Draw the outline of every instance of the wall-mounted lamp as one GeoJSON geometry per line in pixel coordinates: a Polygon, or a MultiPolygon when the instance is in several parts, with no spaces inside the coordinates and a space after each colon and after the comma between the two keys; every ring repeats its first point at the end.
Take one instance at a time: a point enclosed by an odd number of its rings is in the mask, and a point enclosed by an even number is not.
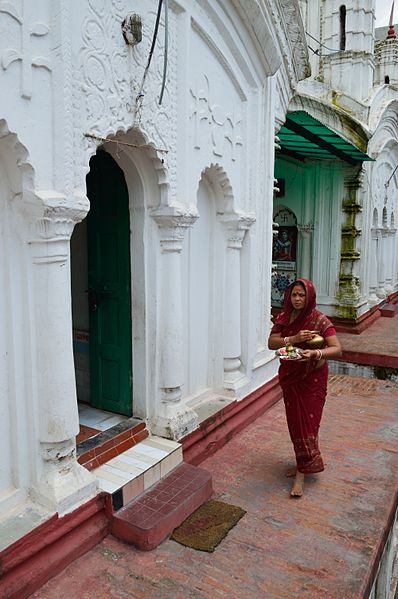
{"type": "Polygon", "coordinates": [[[142,38],[142,20],[140,15],[136,13],[129,13],[125,18],[122,23],[122,33],[125,41],[129,46],[134,46],[141,42],[142,38]]]}

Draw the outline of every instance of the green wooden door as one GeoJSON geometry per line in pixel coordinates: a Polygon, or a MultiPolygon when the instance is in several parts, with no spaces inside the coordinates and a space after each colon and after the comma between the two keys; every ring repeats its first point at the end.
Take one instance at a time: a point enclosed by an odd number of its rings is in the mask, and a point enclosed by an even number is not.
{"type": "Polygon", "coordinates": [[[99,151],[90,161],[90,171],[87,177],[87,194],[91,204],[88,216],[88,291],[90,315],[90,358],[91,404],[95,407],[126,415],[132,415],[132,378],[131,290],[129,205],[127,188],[123,173],[110,155],[103,151],[99,151]]]}

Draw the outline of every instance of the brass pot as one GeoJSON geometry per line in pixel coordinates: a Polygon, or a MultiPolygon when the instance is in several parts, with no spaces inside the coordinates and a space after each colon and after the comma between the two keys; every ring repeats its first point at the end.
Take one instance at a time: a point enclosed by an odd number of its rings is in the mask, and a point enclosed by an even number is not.
{"type": "Polygon", "coordinates": [[[319,331],[310,331],[313,335],[311,339],[306,342],[309,347],[312,348],[319,348],[323,346],[324,342],[324,338],[320,335],[319,331]]]}

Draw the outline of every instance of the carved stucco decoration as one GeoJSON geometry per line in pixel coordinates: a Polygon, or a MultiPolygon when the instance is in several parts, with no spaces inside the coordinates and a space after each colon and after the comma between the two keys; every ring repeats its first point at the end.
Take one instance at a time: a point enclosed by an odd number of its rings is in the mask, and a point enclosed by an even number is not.
{"type": "Polygon", "coordinates": [[[241,15],[243,20],[253,32],[259,48],[259,54],[267,66],[268,75],[274,75],[281,63],[281,53],[288,74],[292,84],[309,76],[310,71],[306,41],[299,8],[297,0],[270,0],[266,3],[255,0],[232,0],[236,8],[241,15]],[[269,15],[272,15],[273,29],[269,25],[269,15]]]}
{"type": "Polygon", "coordinates": [[[2,152],[2,159],[6,167],[8,175],[10,179],[12,191],[16,197],[20,198],[23,192],[28,196],[34,188],[34,170],[32,166],[28,161],[28,152],[26,148],[19,140],[17,135],[9,130],[7,123],[4,119],[0,119],[0,148],[2,152]]]}
{"type": "Polygon", "coordinates": [[[49,25],[41,21],[37,21],[32,18],[36,10],[31,0],[22,0],[20,13],[11,1],[0,1],[0,13],[8,16],[19,24],[21,40],[16,42],[16,46],[21,48],[20,50],[13,47],[4,49],[0,56],[2,68],[6,71],[14,61],[21,62],[21,96],[29,100],[32,96],[32,67],[43,67],[49,71],[52,70],[51,62],[49,58],[45,56],[35,55],[32,48],[32,37],[42,37],[47,36],[50,30],[49,25]]]}
{"type": "Polygon", "coordinates": [[[140,88],[150,49],[156,15],[154,11],[145,11],[145,3],[135,6],[136,11],[141,13],[143,22],[142,42],[133,48],[126,46],[121,31],[121,23],[131,8],[128,0],[88,0],[88,13],[82,24],[82,46],[75,74],[80,84],[76,86],[75,103],[75,113],[80,126],[78,130],[79,140],[75,139],[75,147],[85,146],[81,164],[78,168],[80,178],[87,171],[89,158],[96,148],[92,142],[82,139],[83,133],[94,133],[103,137],[108,137],[134,129],[140,130],[148,145],[169,150],[169,154],[160,156],[167,165],[170,180],[176,180],[176,152],[171,150],[176,147],[177,129],[176,83],[177,79],[177,38],[175,34],[176,23],[173,11],[169,10],[169,31],[168,76],[162,106],[158,105],[162,76],[164,45],[164,28],[163,17],[161,21],[155,51],[143,90],[144,97],[141,109],[137,111],[136,98],[140,88]]]}
{"type": "Polygon", "coordinates": [[[294,83],[309,77],[311,72],[309,60],[306,40],[299,7],[297,0],[274,0],[272,13],[274,18],[274,23],[283,55],[283,59],[290,79],[294,83]]]}
{"type": "Polygon", "coordinates": [[[235,212],[234,195],[232,186],[229,178],[223,167],[217,163],[212,163],[201,172],[201,177],[205,177],[212,183],[220,187],[222,197],[220,198],[216,195],[217,214],[230,213],[235,212]]]}
{"type": "Polygon", "coordinates": [[[394,210],[395,199],[397,190],[397,185],[398,177],[396,172],[394,173],[395,164],[385,159],[380,158],[380,162],[377,163],[373,172],[372,191],[372,205],[378,208],[379,211],[382,212],[383,206],[387,206],[389,211],[394,210]]]}
{"type": "Polygon", "coordinates": [[[239,147],[243,147],[243,138],[241,133],[244,128],[244,124],[242,115],[239,109],[234,106],[226,108],[217,103],[212,95],[210,83],[208,77],[204,74],[201,80],[194,83],[190,88],[191,101],[190,116],[193,122],[194,140],[194,149],[200,149],[203,142],[206,148],[209,144],[215,157],[223,157],[226,153],[226,146],[230,150],[229,154],[232,161],[236,161],[239,153],[239,147]],[[203,128],[201,125],[202,121],[207,126],[203,128]]]}

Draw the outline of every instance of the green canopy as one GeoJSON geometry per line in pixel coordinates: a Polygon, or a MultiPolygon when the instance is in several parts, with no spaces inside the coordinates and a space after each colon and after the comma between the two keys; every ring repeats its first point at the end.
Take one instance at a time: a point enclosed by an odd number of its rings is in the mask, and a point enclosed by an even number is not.
{"type": "Polygon", "coordinates": [[[325,125],[304,111],[298,111],[289,114],[278,135],[282,152],[302,161],[307,157],[325,159],[340,159],[352,165],[365,161],[373,160],[372,158],[325,125]]]}

